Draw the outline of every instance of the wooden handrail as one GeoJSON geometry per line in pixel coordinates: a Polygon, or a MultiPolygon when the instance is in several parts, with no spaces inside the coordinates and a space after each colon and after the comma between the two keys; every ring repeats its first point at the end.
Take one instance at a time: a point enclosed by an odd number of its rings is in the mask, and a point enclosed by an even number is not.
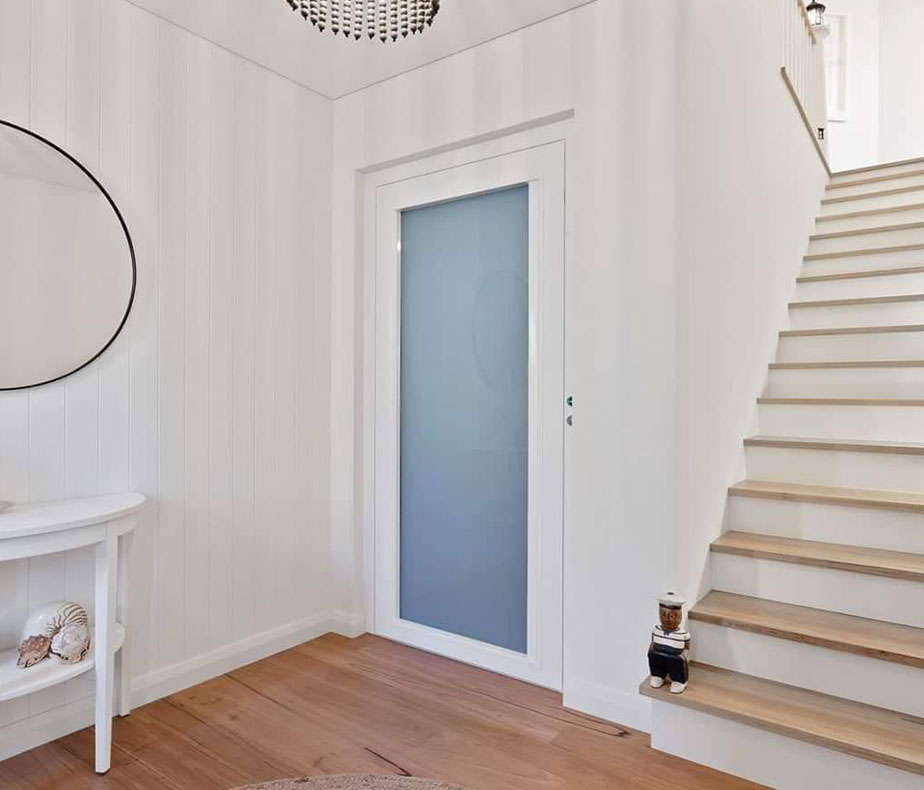
{"type": "Polygon", "coordinates": [[[816,133],[797,93],[795,89],[785,66],[781,68],[781,75],[792,98],[808,133],[828,175],[832,176],[832,171],[829,165],[826,155],[817,138],[816,133]]]}

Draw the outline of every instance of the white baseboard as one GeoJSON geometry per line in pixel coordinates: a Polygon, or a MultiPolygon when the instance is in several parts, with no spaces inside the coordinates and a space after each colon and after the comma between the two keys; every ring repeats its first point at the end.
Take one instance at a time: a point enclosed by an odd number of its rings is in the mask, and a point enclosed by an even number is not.
{"type": "Polygon", "coordinates": [[[0,731],[0,760],[4,760],[31,749],[75,732],[93,724],[94,714],[94,698],[88,697],[5,726],[0,731]]]}
{"type": "Polygon", "coordinates": [[[266,631],[220,648],[157,670],[132,680],[132,701],[134,707],[140,706],[293,647],[321,636],[334,630],[332,620],[328,612],[319,614],[266,631]]]}
{"type": "Polygon", "coordinates": [[[637,691],[627,692],[598,684],[577,680],[565,679],[563,694],[563,703],[565,707],[620,725],[647,733],[651,732],[651,705],[648,699],[639,695],[637,691]]]}
{"type": "MultiPolygon", "coordinates": [[[[209,652],[154,671],[132,680],[132,704],[136,708],[331,632],[354,638],[365,632],[364,616],[340,612],[324,612],[258,634],[209,652]]],[[[89,726],[93,724],[93,697],[89,697],[0,728],[0,761],[89,726]]]]}
{"type": "Polygon", "coordinates": [[[356,638],[367,632],[365,615],[362,613],[351,613],[343,611],[333,611],[330,617],[330,631],[348,638],[356,638]]]}

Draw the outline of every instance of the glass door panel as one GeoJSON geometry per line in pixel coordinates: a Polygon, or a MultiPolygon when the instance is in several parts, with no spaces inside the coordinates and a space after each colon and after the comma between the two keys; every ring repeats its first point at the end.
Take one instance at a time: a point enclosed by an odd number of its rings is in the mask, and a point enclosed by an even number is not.
{"type": "Polygon", "coordinates": [[[521,653],[527,653],[528,579],[529,285],[529,187],[525,185],[403,211],[400,217],[400,381],[399,606],[401,619],[521,653]]]}

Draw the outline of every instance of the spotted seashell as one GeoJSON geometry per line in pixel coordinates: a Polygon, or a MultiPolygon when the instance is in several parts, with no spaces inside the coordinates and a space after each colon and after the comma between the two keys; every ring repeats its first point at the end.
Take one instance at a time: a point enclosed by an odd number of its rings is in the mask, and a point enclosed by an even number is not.
{"type": "Polygon", "coordinates": [[[85,608],[75,602],[58,601],[46,605],[33,612],[24,626],[21,639],[21,645],[31,644],[30,657],[40,646],[38,642],[31,642],[32,639],[44,639],[46,644],[42,655],[24,664],[22,659],[17,664],[23,667],[31,666],[52,652],[64,663],[75,663],[83,659],[89,650],[90,640],[89,620],[85,608]]]}
{"type": "Polygon", "coordinates": [[[61,663],[68,664],[80,663],[86,656],[90,647],[90,631],[88,626],[77,623],[72,623],[63,626],[55,635],[51,642],[50,653],[60,659],[61,663]]]}
{"type": "Polygon", "coordinates": [[[23,640],[19,648],[19,656],[17,662],[17,666],[21,668],[28,668],[41,661],[48,656],[52,639],[44,636],[31,636],[23,640]]]}

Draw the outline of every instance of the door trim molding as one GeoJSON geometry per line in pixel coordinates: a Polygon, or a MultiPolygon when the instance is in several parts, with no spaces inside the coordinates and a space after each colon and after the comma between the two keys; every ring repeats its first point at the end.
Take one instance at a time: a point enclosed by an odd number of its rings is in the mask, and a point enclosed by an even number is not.
{"type": "MultiPolygon", "coordinates": [[[[361,359],[361,410],[358,416],[361,422],[359,437],[362,442],[358,484],[361,488],[362,560],[363,601],[367,626],[370,631],[375,631],[376,498],[375,473],[376,391],[375,387],[376,367],[376,194],[380,187],[402,181],[541,147],[554,143],[562,143],[565,168],[571,123],[570,114],[563,120],[470,145],[362,174],[362,206],[357,206],[362,228],[361,272],[357,296],[360,348],[356,349],[361,359]]],[[[562,254],[564,275],[566,247],[563,242],[562,254]]],[[[564,557],[559,558],[564,571],[564,557]]]]}

